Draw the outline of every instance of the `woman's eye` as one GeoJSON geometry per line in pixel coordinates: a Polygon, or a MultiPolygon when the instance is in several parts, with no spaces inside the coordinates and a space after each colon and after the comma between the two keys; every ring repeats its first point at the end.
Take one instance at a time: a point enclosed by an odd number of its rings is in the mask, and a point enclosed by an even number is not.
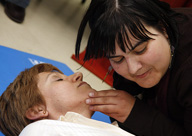
{"type": "Polygon", "coordinates": [[[144,42],[140,45],[136,47],[133,51],[135,54],[140,55],[144,53],[147,49],[148,43],[146,40],[145,42],[144,42]]]}
{"type": "Polygon", "coordinates": [[[111,59],[113,62],[119,64],[123,61],[124,57],[120,57],[122,58],[115,59],[111,59]]]}
{"type": "Polygon", "coordinates": [[[56,81],[63,81],[63,79],[59,78],[61,79],[57,79],[56,81]]]}
{"type": "Polygon", "coordinates": [[[146,45],[144,48],[136,50],[134,50],[135,54],[140,55],[144,53],[146,51],[147,47],[146,45]]]}

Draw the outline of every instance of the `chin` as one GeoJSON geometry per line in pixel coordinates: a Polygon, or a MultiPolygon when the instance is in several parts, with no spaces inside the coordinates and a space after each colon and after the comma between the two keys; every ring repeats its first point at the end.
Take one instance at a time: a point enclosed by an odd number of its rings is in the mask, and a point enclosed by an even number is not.
{"type": "Polygon", "coordinates": [[[151,81],[146,81],[139,83],[137,83],[138,85],[144,88],[151,88],[158,84],[159,83],[159,79],[158,81],[156,80],[152,80],[154,81],[149,82],[151,81]]]}
{"type": "Polygon", "coordinates": [[[147,85],[145,84],[143,85],[138,85],[144,88],[151,88],[156,85],[152,85],[148,84],[147,85]]]}
{"type": "Polygon", "coordinates": [[[151,88],[157,85],[160,81],[162,76],[159,74],[154,74],[152,75],[146,79],[144,80],[139,80],[141,81],[137,80],[139,81],[135,83],[139,84],[138,85],[144,88],[151,88]]]}

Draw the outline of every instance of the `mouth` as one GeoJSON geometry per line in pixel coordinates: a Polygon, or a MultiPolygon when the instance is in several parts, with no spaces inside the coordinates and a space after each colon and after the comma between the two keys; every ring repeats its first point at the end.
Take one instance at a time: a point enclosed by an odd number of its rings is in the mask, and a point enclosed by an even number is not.
{"type": "Polygon", "coordinates": [[[85,82],[81,82],[78,86],[79,87],[86,84],[87,85],[89,85],[85,82]]]}
{"type": "Polygon", "coordinates": [[[149,70],[142,74],[138,75],[135,76],[138,78],[143,78],[147,77],[147,74],[148,76],[151,72],[151,69],[149,69],[149,70]]]}

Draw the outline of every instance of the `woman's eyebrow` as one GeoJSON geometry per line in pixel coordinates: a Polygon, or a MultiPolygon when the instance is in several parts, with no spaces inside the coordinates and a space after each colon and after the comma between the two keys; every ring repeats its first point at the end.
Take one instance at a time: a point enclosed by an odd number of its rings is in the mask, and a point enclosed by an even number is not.
{"type": "Polygon", "coordinates": [[[55,72],[52,72],[48,74],[45,81],[47,81],[49,78],[55,76],[53,77],[57,77],[57,76],[55,72]]]}
{"type": "Polygon", "coordinates": [[[138,41],[133,47],[132,50],[133,50],[138,46],[145,42],[144,40],[140,40],[142,41],[138,41]]]}
{"type": "Polygon", "coordinates": [[[121,57],[123,56],[117,55],[118,56],[113,55],[111,56],[107,56],[108,59],[120,57],[121,57]]]}
{"type": "MultiPolygon", "coordinates": [[[[140,45],[146,41],[147,40],[142,40],[138,41],[133,47],[132,50],[133,50],[140,45]]],[[[108,59],[114,58],[121,57],[120,55],[110,55],[105,57],[109,58],[108,59]]]]}

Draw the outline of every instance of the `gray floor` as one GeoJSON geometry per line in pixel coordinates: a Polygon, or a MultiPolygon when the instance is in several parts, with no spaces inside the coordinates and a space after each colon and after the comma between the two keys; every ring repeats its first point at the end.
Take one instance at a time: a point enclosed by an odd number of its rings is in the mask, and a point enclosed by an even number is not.
{"type": "MultiPolygon", "coordinates": [[[[81,0],[53,0],[36,0],[31,0],[30,6],[26,8],[26,18],[22,24],[18,24],[14,22],[7,17],[4,12],[4,8],[1,4],[0,7],[0,44],[11,48],[41,56],[67,64],[74,72],[81,71],[84,75],[84,81],[88,82],[94,89],[99,90],[108,89],[111,87],[105,83],[104,83],[97,77],[84,68],[77,70],[80,66],[80,65],[70,58],[73,53],[74,55],[75,48],[75,44],[78,27],[86,9],[89,4],[90,0],[87,0],[85,4],[81,5],[81,0]]],[[[87,39],[85,35],[82,43],[85,45],[87,39]]],[[[80,49],[84,51],[84,48],[80,49]]]]}

